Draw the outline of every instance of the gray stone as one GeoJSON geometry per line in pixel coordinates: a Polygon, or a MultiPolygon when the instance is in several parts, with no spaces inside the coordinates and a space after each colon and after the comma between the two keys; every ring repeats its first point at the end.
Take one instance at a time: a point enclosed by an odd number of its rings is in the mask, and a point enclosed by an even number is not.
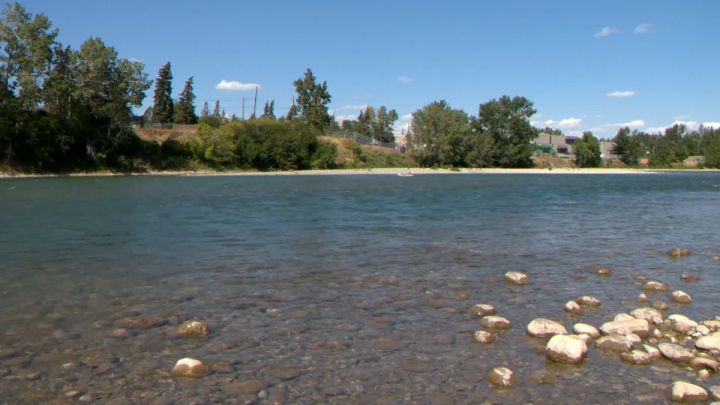
{"type": "Polygon", "coordinates": [[[679,290],[672,292],[671,297],[672,301],[679,304],[689,304],[693,301],[692,300],[691,296],[685,292],[680,290],[679,290]]]}
{"type": "Polygon", "coordinates": [[[523,285],[528,284],[528,276],[521,272],[514,271],[510,271],[504,274],[504,278],[506,282],[516,285],[523,285]]]}
{"type": "Polygon", "coordinates": [[[704,402],[708,400],[708,393],[704,388],[684,381],[677,381],[672,384],[671,391],[671,398],[673,401],[684,402],[704,402]]]}
{"type": "Polygon", "coordinates": [[[515,382],[513,372],[509,368],[503,367],[494,368],[490,373],[488,377],[490,382],[496,386],[503,388],[508,388],[512,386],[515,382]]]}
{"type": "Polygon", "coordinates": [[[481,326],[492,329],[507,329],[511,327],[511,322],[503,317],[497,316],[491,315],[493,316],[488,316],[484,317],[480,320],[481,326]]]}
{"type": "Polygon", "coordinates": [[[609,335],[601,337],[596,342],[596,346],[601,349],[606,350],[621,352],[627,352],[631,350],[635,343],[624,335],[614,334],[609,335]]]}
{"type": "Polygon", "coordinates": [[[646,320],[655,324],[659,324],[663,322],[663,318],[662,313],[658,310],[654,308],[646,307],[641,307],[643,308],[638,308],[632,311],[631,314],[634,317],[638,319],[642,319],[646,320]]]}
{"type": "Polygon", "coordinates": [[[564,307],[564,310],[569,313],[576,315],[582,315],[583,311],[581,307],[578,303],[573,300],[571,300],[566,303],[564,307]]]}
{"type": "Polygon", "coordinates": [[[633,333],[641,337],[644,337],[648,335],[650,331],[650,327],[648,321],[641,319],[636,319],[631,319],[608,322],[604,323],[600,329],[603,334],[612,334],[614,333],[623,335],[633,333]]]}
{"type": "Polygon", "coordinates": [[[572,335],[554,335],[548,342],[546,346],[546,353],[547,357],[554,361],[569,364],[576,364],[582,361],[587,351],[587,346],[584,341],[572,335]]]}
{"type": "Polygon", "coordinates": [[[567,330],[561,323],[547,319],[543,318],[537,318],[528,323],[527,330],[528,334],[534,337],[539,337],[543,338],[548,337],[555,335],[562,334],[567,334],[567,330]]]}
{"type": "Polygon", "coordinates": [[[650,364],[654,359],[652,355],[644,351],[638,350],[631,350],[633,351],[622,353],[621,358],[625,361],[631,363],[631,364],[642,365],[650,364]]]}
{"type": "Polygon", "coordinates": [[[698,349],[707,350],[720,350],[720,332],[715,332],[715,333],[705,336],[700,337],[695,343],[695,345],[698,349]]]}
{"type": "Polygon", "coordinates": [[[695,357],[693,353],[687,349],[677,344],[671,343],[659,343],[658,348],[664,356],[670,360],[677,362],[684,363],[688,363],[695,357]]]}
{"type": "Polygon", "coordinates": [[[589,336],[594,339],[598,338],[600,335],[599,331],[593,326],[585,323],[576,323],[573,327],[573,331],[577,334],[585,334],[589,336]]]}

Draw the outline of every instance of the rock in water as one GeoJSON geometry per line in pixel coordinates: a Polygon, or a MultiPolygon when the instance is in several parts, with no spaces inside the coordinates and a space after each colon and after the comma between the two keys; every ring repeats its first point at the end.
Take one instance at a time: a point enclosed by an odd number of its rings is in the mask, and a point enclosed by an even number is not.
{"type": "Polygon", "coordinates": [[[654,281],[648,281],[643,287],[644,290],[649,291],[666,291],[668,290],[668,286],[660,282],[654,281]]]}
{"type": "Polygon", "coordinates": [[[706,336],[701,337],[695,342],[695,346],[699,349],[706,350],[716,350],[720,351],[720,332],[716,332],[706,336]]]}
{"type": "Polygon", "coordinates": [[[704,402],[708,400],[708,393],[704,388],[684,381],[677,381],[672,384],[671,391],[671,400],[679,402],[704,402]]]}
{"type": "Polygon", "coordinates": [[[687,333],[691,331],[699,325],[698,323],[694,321],[683,315],[677,314],[671,314],[668,318],[672,323],[673,330],[679,333],[687,333]]]}
{"type": "Polygon", "coordinates": [[[692,300],[691,296],[683,291],[679,290],[672,292],[671,298],[673,302],[681,304],[689,304],[693,301],[692,300]]]}
{"type": "Polygon", "coordinates": [[[566,303],[564,307],[565,311],[574,315],[580,315],[584,314],[582,309],[578,303],[572,300],[566,303]]]}
{"type": "Polygon", "coordinates": [[[611,275],[612,272],[610,268],[606,267],[601,267],[596,270],[596,274],[600,276],[607,276],[611,275]]]}
{"type": "Polygon", "coordinates": [[[687,256],[691,254],[690,250],[682,248],[673,248],[667,252],[667,255],[673,258],[679,258],[687,256]]]}
{"type": "Polygon", "coordinates": [[[517,285],[523,285],[528,284],[528,277],[526,274],[519,272],[514,271],[510,271],[510,272],[505,273],[504,278],[506,282],[517,285]]]}
{"type": "Polygon", "coordinates": [[[489,381],[493,384],[499,387],[503,388],[507,388],[511,387],[514,383],[514,378],[512,370],[508,368],[503,367],[499,367],[493,369],[489,374],[489,381]]]}
{"type": "Polygon", "coordinates": [[[207,375],[208,371],[207,367],[200,361],[195,359],[189,358],[185,358],[178,360],[172,370],[172,373],[177,376],[182,376],[186,377],[199,378],[207,375]]]}
{"type": "Polygon", "coordinates": [[[496,313],[494,306],[487,304],[477,304],[472,306],[469,310],[470,314],[479,317],[483,317],[488,315],[492,315],[496,313]]]}
{"type": "Polygon", "coordinates": [[[576,299],[575,302],[582,306],[596,307],[601,305],[601,304],[600,300],[594,297],[590,296],[583,296],[576,299]]]}
{"type": "Polygon", "coordinates": [[[654,308],[646,307],[641,307],[643,308],[638,308],[632,311],[631,314],[634,317],[638,319],[643,319],[651,322],[655,324],[659,324],[663,322],[663,318],[662,313],[658,310],[654,308]]]}
{"type": "Polygon", "coordinates": [[[163,324],[163,321],[157,319],[153,319],[141,317],[127,317],[119,319],[116,323],[126,328],[137,329],[148,329],[160,326],[163,324]]]}
{"type": "Polygon", "coordinates": [[[693,353],[687,349],[677,344],[671,343],[659,343],[658,348],[664,356],[670,360],[682,363],[688,363],[695,357],[693,353]]]}
{"type": "Polygon", "coordinates": [[[548,342],[546,346],[546,353],[547,357],[556,362],[568,364],[576,364],[582,361],[587,351],[587,346],[584,341],[571,335],[554,335],[548,342]]]}
{"type": "Polygon", "coordinates": [[[578,323],[573,326],[573,331],[577,334],[585,334],[589,336],[594,339],[599,337],[600,335],[599,331],[591,325],[583,323],[578,323]]]}
{"type": "Polygon", "coordinates": [[[597,340],[596,344],[598,348],[605,350],[609,350],[619,352],[626,352],[630,351],[636,342],[624,335],[615,334],[611,334],[603,337],[597,340]]]}
{"type": "Polygon", "coordinates": [[[488,344],[493,342],[494,340],[493,336],[490,332],[479,330],[474,332],[473,337],[473,341],[479,343],[488,344]]]}
{"type": "Polygon", "coordinates": [[[646,352],[639,350],[633,350],[630,352],[621,353],[621,357],[623,360],[632,364],[641,365],[645,365],[651,363],[653,360],[653,356],[646,352]]]}
{"type": "Polygon", "coordinates": [[[644,303],[648,301],[648,299],[645,293],[641,293],[637,296],[636,300],[639,302],[644,303]]]}
{"type": "Polygon", "coordinates": [[[603,334],[612,334],[614,333],[624,335],[631,333],[637,334],[638,336],[643,337],[648,335],[650,331],[650,327],[648,321],[641,319],[630,319],[626,320],[623,320],[607,322],[602,325],[600,329],[603,334]]]}
{"type": "Polygon", "coordinates": [[[511,327],[510,321],[505,318],[498,316],[486,316],[480,320],[481,325],[487,328],[494,329],[507,329],[511,327]]]}
{"type": "Polygon", "coordinates": [[[555,335],[562,334],[567,334],[567,330],[563,325],[558,322],[543,318],[537,318],[528,323],[527,330],[528,334],[534,337],[539,337],[543,338],[548,337],[555,335]]]}
{"type": "Polygon", "coordinates": [[[179,335],[186,337],[191,337],[196,338],[203,337],[208,335],[209,331],[208,327],[203,323],[199,321],[195,320],[192,320],[184,322],[178,326],[176,330],[179,335]]]}

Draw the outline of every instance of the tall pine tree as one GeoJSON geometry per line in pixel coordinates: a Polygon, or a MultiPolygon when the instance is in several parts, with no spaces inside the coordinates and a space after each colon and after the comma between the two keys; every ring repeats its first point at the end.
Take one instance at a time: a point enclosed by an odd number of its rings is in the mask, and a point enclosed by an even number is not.
{"type": "Polygon", "coordinates": [[[173,122],[174,109],[172,97],[172,75],[170,62],[168,62],[159,70],[154,93],[154,97],[153,118],[154,122],[164,124],[173,122]]]}
{"type": "Polygon", "coordinates": [[[270,101],[272,102],[266,102],[264,106],[263,113],[261,117],[262,118],[264,118],[273,120],[277,119],[274,113],[274,100],[270,101]]]}
{"type": "Polygon", "coordinates": [[[197,123],[198,119],[197,115],[195,113],[195,109],[194,102],[195,96],[193,92],[193,77],[191,76],[186,82],[183,90],[180,95],[180,99],[178,101],[176,111],[176,123],[181,124],[193,124],[197,123]]]}

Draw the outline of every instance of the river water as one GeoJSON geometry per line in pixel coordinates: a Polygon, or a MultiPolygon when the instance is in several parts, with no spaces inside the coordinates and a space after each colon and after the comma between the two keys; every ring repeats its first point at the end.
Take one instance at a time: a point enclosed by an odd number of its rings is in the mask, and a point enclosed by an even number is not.
{"type": "MultiPolygon", "coordinates": [[[[591,346],[586,360],[579,366],[558,365],[545,360],[544,341],[526,336],[525,327],[535,316],[556,319],[569,328],[577,321],[596,325],[641,305],[634,301],[641,289],[639,274],[692,294],[694,303],[682,307],[671,303],[668,313],[681,313],[698,320],[720,316],[718,293],[720,286],[720,174],[671,174],[605,175],[502,174],[390,176],[386,175],[319,176],[153,177],[6,179],[0,181],[0,404],[77,403],[340,403],[345,404],[558,403],[662,403],[668,400],[664,389],[677,378],[696,382],[695,373],[661,359],[648,366],[633,366],[591,346]],[[492,303],[514,326],[489,345],[472,343],[472,332],[481,328],[467,309],[477,303],[492,303]],[[194,357],[212,366],[212,374],[200,379],[177,378],[169,374],[176,359],[194,357]],[[578,317],[563,312],[564,302],[582,295],[596,296],[604,304],[578,317]],[[513,369],[517,383],[510,390],[497,390],[488,383],[487,372],[502,365],[513,369]],[[209,326],[211,335],[200,339],[178,338],[175,327],[187,319],[199,319],[209,326]],[[159,327],[128,330],[125,337],[113,337],[119,319],[130,316],[158,320],[159,327]],[[511,269],[528,273],[530,284],[513,288],[503,283],[503,274],[511,269]],[[675,246],[691,249],[692,256],[673,261],[664,253],[675,246]],[[683,271],[700,276],[700,282],[686,283],[679,279],[683,271]],[[598,277],[593,270],[604,265],[614,270],[610,277],[598,277]]],[[[720,384],[715,376],[705,386],[720,384]]],[[[663,294],[651,297],[670,302],[663,294]]]]}

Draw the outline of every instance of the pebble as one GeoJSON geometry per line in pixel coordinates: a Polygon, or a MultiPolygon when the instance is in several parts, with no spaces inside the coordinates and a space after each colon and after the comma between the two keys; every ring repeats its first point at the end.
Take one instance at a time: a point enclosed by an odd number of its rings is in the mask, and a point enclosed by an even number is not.
{"type": "Polygon", "coordinates": [[[690,273],[685,272],[683,273],[682,273],[680,277],[682,281],[687,282],[694,282],[699,280],[699,277],[690,273]]]}
{"type": "Polygon", "coordinates": [[[125,338],[129,336],[129,333],[127,329],[123,328],[119,328],[115,329],[111,332],[111,336],[117,338],[125,338]]]}
{"type": "Polygon", "coordinates": [[[643,285],[643,290],[650,291],[666,291],[668,290],[668,286],[660,282],[656,281],[649,281],[643,285]]]}
{"type": "Polygon", "coordinates": [[[631,350],[635,343],[630,339],[623,335],[615,334],[611,334],[600,338],[596,341],[596,346],[601,349],[606,350],[621,352],[627,352],[631,350]]]}
{"type": "Polygon", "coordinates": [[[488,376],[490,382],[494,385],[501,388],[508,388],[512,386],[515,381],[513,372],[509,368],[503,367],[497,367],[490,372],[488,376]]]}
{"type": "Polygon", "coordinates": [[[491,343],[495,340],[494,339],[493,335],[489,332],[481,330],[480,330],[473,332],[473,341],[479,343],[487,344],[491,343]]]}
{"type": "Polygon", "coordinates": [[[494,306],[487,304],[477,304],[470,307],[469,312],[473,315],[479,317],[483,317],[489,315],[495,315],[496,311],[494,306]]]}
{"type": "Polygon", "coordinates": [[[644,303],[648,301],[647,295],[645,293],[641,293],[637,296],[636,300],[641,303],[644,303]]]}
{"type": "Polygon", "coordinates": [[[660,311],[666,311],[669,307],[670,306],[666,303],[658,300],[659,301],[654,301],[652,304],[652,308],[656,309],[660,311]]]}
{"type": "Polygon", "coordinates": [[[575,300],[579,305],[583,306],[596,307],[601,305],[601,304],[600,300],[595,297],[589,296],[583,296],[581,297],[580,297],[575,300]]]}
{"type": "Polygon", "coordinates": [[[651,363],[654,359],[652,355],[646,352],[638,350],[631,350],[633,351],[622,353],[620,358],[627,362],[638,365],[646,365],[651,363]]]}
{"type": "Polygon", "coordinates": [[[685,292],[680,290],[679,290],[672,292],[671,297],[672,301],[679,304],[689,304],[693,301],[692,300],[691,296],[685,292]]]}
{"type": "Polygon", "coordinates": [[[178,360],[172,370],[172,373],[177,376],[180,376],[196,378],[204,377],[208,372],[207,367],[200,361],[195,359],[189,358],[184,358],[179,360],[178,360]]]}
{"type": "Polygon", "coordinates": [[[607,276],[611,275],[612,271],[610,268],[606,267],[601,267],[596,270],[596,274],[600,276],[607,276]]]}
{"type": "Polygon", "coordinates": [[[525,273],[514,271],[510,271],[505,273],[504,278],[506,282],[516,285],[523,285],[528,284],[528,277],[525,273]]]}
{"type": "Polygon", "coordinates": [[[197,338],[208,336],[209,330],[207,326],[202,322],[197,320],[189,320],[184,322],[175,329],[179,336],[197,338]]]}
{"type": "Polygon", "coordinates": [[[667,252],[667,255],[673,258],[679,258],[687,256],[691,254],[690,250],[682,248],[673,248],[667,252]]]}
{"type": "Polygon", "coordinates": [[[698,323],[694,321],[683,315],[677,314],[671,314],[668,318],[672,323],[673,330],[679,333],[687,333],[691,331],[699,325],[698,323]]]}
{"type": "Polygon", "coordinates": [[[120,319],[116,321],[116,323],[127,328],[136,329],[148,329],[161,326],[164,322],[158,319],[153,319],[142,317],[126,317],[120,319]]]}
{"type": "Polygon", "coordinates": [[[720,400],[720,386],[715,385],[717,386],[711,386],[709,389],[713,400],[720,400]]]}
{"type": "Polygon", "coordinates": [[[661,312],[655,308],[645,307],[641,307],[643,308],[638,308],[632,311],[631,314],[634,317],[638,319],[643,319],[654,323],[655,324],[661,324],[663,321],[663,317],[661,312]]]}

